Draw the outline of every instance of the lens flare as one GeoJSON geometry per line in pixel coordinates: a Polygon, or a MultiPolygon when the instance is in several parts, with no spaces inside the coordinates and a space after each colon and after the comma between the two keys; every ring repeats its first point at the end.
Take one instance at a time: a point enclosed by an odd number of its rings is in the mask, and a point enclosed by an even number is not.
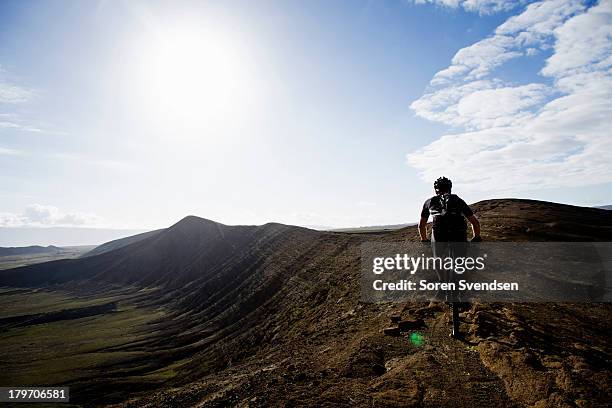
{"type": "Polygon", "coordinates": [[[410,336],[410,342],[414,345],[418,347],[422,346],[425,342],[425,338],[421,333],[417,332],[413,332],[410,336]]]}

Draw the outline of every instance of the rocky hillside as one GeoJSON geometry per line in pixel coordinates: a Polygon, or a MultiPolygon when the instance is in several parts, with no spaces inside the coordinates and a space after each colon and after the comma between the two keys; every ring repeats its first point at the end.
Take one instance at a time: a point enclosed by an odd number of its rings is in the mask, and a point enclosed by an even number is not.
{"type": "MultiPolygon", "coordinates": [[[[115,345],[112,350],[135,354],[147,350],[146,357],[133,357],[86,372],[73,387],[76,400],[104,403],[114,400],[130,406],[302,406],[539,406],[591,406],[612,401],[610,389],[610,342],[612,308],[607,304],[472,304],[461,313],[464,340],[449,339],[449,310],[444,304],[368,304],[360,302],[360,244],[365,241],[396,242],[419,238],[414,227],[381,233],[333,233],[275,224],[230,227],[196,217],[188,217],[158,234],[93,257],[55,262],[0,272],[0,286],[34,286],[66,291],[107,291],[131,287],[133,307],[145,310],[163,310],[163,315],[146,324],[151,329],[138,341],[115,345]],[[410,325],[402,336],[388,337],[381,333],[395,314],[410,325]],[[161,369],[172,374],[151,380],[161,369]]],[[[472,205],[483,226],[483,238],[490,241],[609,241],[612,236],[612,212],[535,201],[506,199],[480,202],[472,205]]]]}
{"type": "Polygon", "coordinates": [[[163,230],[163,229],[146,232],[139,234],[129,236],[124,238],[116,239],[97,246],[83,255],[83,257],[87,257],[97,255],[117,249],[153,236],[157,234],[163,230]]]}

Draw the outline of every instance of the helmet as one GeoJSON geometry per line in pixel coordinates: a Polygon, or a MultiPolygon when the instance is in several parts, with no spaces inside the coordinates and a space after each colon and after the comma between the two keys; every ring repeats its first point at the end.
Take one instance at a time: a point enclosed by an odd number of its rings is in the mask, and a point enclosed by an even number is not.
{"type": "Polygon", "coordinates": [[[434,183],[434,188],[438,193],[438,190],[446,191],[450,192],[452,187],[452,183],[451,180],[445,177],[439,177],[434,183]]]}

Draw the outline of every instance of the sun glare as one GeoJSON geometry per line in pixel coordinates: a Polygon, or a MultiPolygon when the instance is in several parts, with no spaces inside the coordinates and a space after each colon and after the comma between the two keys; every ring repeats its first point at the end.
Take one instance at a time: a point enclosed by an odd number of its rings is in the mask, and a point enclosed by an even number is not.
{"type": "Polygon", "coordinates": [[[248,59],[246,54],[230,36],[224,33],[209,31],[199,28],[174,27],[169,29],[158,30],[152,41],[142,48],[137,80],[140,85],[144,103],[149,114],[154,113],[156,120],[160,120],[172,125],[190,128],[208,126],[214,122],[230,120],[245,113],[252,82],[249,78],[248,59]]]}

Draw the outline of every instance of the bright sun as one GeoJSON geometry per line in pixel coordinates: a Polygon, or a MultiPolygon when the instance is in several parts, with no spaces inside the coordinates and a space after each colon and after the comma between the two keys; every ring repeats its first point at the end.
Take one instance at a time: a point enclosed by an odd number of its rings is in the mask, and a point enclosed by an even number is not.
{"type": "Polygon", "coordinates": [[[195,27],[175,27],[156,31],[153,41],[148,42],[142,49],[137,77],[147,110],[155,115],[157,120],[185,127],[204,127],[216,121],[230,120],[243,112],[251,84],[246,54],[227,33],[209,31],[195,27]]]}

